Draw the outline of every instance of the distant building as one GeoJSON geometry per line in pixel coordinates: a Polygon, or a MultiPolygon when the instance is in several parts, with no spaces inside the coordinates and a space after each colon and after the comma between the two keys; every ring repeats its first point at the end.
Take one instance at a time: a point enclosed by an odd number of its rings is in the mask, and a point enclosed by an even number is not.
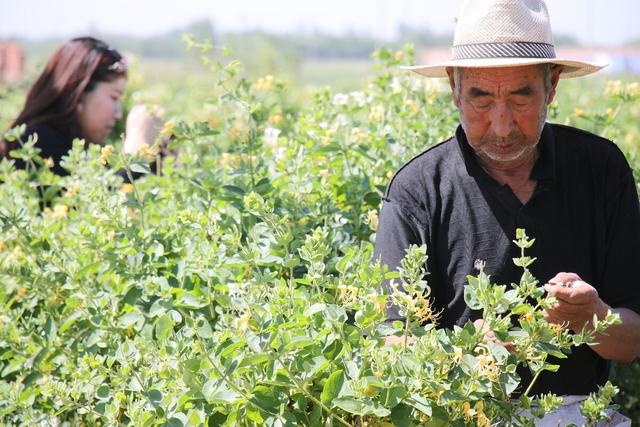
{"type": "Polygon", "coordinates": [[[24,52],[18,44],[10,42],[0,42],[0,83],[17,83],[22,77],[24,70],[24,52]]]}
{"type": "MultiPolygon", "coordinates": [[[[595,48],[591,49],[587,48],[556,48],[556,56],[591,62],[610,64],[600,72],[609,74],[618,73],[640,74],[640,48],[595,48]]],[[[416,59],[416,64],[428,64],[440,62],[449,59],[450,55],[450,49],[438,47],[439,48],[423,48],[417,52],[416,59]]]]}

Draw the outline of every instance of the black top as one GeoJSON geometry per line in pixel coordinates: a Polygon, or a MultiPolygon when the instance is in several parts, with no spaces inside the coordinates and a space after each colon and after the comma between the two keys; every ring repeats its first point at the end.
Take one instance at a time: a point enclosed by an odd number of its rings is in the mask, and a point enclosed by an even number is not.
{"type": "MultiPolygon", "coordinates": [[[[35,145],[40,151],[39,156],[44,159],[51,158],[55,164],[50,170],[57,175],[62,176],[66,176],[70,173],[60,165],[61,158],[67,155],[71,149],[73,139],[65,136],[62,132],[48,125],[36,125],[38,126],[28,127],[22,139],[26,142],[26,138],[34,133],[38,135],[38,140],[35,145]]],[[[124,167],[115,172],[117,175],[121,176],[125,183],[131,183],[124,167]]],[[[16,168],[25,169],[27,165],[20,159],[15,159],[16,168]]],[[[133,179],[135,180],[141,177],[144,173],[131,172],[133,179]]]]}
{"type": "MultiPolygon", "coordinates": [[[[640,314],[640,287],[635,270],[640,263],[640,207],[632,172],[625,158],[615,144],[590,133],[566,126],[545,124],[539,145],[541,152],[530,176],[538,183],[533,196],[524,206],[507,185],[500,185],[480,167],[461,127],[454,137],[427,150],[410,161],[397,172],[388,187],[380,214],[375,253],[391,269],[396,269],[410,244],[427,244],[429,280],[436,309],[443,310],[440,326],[462,325],[481,316],[466,306],[463,296],[467,275],[476,273],[473,261],[480,259],[486,261],[485,271],[492,276],[492,283],[506,284],[519,282],[523,269],[514,265],[512,259],[521,255],[513,242],[516,228],[522,228],[537,241],[526,253],[538,259],[529,269],[542,284],[560,272],[573,272],[596,288],[604,302],[615,308],[626,307],[640,314]]],[[[544,372],[534,386],[533,394],[552,391],[558,394],[588,394],[605,382],[609,372],[609,364],[586,345],[574,349],[568,359],[550,361],[562,365],[557,373],[544,372]]],[[[401,319],[393,306],[389,311],[390,319],[401,319]]],[[[526,385],[530,382],[525,372],[520,372],[526,385]]]]}
{"type": "MultiPolygon", "coordinates": [[[[46,125],[39,125],[28,128],[23,136],[25,143],[27,137],[35,133],[39,136],[35,146],[41,150],[39,154],[43,159],[51,158],[54,162],[54,166],[51,169],[52,172],[60,176],[65,176],[69,174],[60,164],[62,157],[67,155],[72,146],[72,139],[64,136],[61,132],[50,126],[46,125]]],[[[16,167],[22,169],[26,168],[25,163],[20,159],[15,159],[15,163],[16,167]]]]}

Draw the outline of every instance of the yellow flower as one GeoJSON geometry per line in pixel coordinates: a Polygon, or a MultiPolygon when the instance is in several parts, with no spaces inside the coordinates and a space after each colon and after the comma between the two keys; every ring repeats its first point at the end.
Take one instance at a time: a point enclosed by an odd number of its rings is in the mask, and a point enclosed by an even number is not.
{"type": "Polygon", "coordinates": [[[418,103],[414,100],[406,100],[405,103],[406,106],[409,107],[410,111],[410,114],[413,116],[417,115],[419,111],[419,107],[418,103]]]}
{"type": "Polygon", "coordinates": [[[640,95],[640,83],[636,82],[634,82],[626,85],[625,91],[628,95],[633,96],[640,95]]]}
{"type": "Polygon", "coordinates": [[[383,106],[379,105],[372,107],[369,117],[370,122],[379,122],[383,120],[385,111],[383,106]]]}
{"type": "Polygon", "coordinates": [[[282,121],[282,116],[279,114],[273,114],[275,115],[271,115],[268,117],[268,121],[271,125],[275,125],[273,126],[280,124],[282,121]]]}
{"type": "Polygon", "coordinates": [[[108,158],[113,154],[114,150],[114,146],[109,144],[101,148],[100,161],[101,165],[107,165],[108,163],[108,158]]]}
{"type": "Polygon", "coordinates": [[[605,90],[605,95],[610,95],[614,96],[620,94],[622,90],[622,84],[620,80],[617,80],[613,81],[608,81],[605,90]]]}
{"type": "Polygon", "coordinates": [[[80,182],[76,181],[66,190],[65,195],[67,197],[74,197],[77,195],[81,188],[81,186],[80,182]]]}
{"type": "Polygon", "coordinates": [[[368,212],[364,222],[374,231],[376,231],[378,227],[378,215],[377,210],[372,210],[368,212]]]}
{"type": "Polygon", "coordinates": [[[266,92],[272,89],[274,84],[274,77],[271,75],[267,75],[267,76],[259,78],[256,82],[252,87],[254,90],[266,92]]]}
{"type": "Polygon", "coordinates": [[[69,207],[65,205],[60,204],[55,206],[51,215],[53,219],[59,220],[64,218],[68,216],[69,207]]]}
{"type": "Polygon", "coordinates": [[[471,406],[469,402],[463,402],[462,407],[463,416],[465,421],[465,422],[469,422],[473,419],[473,415],[471,412],[471,406]]]}
{"type": "Polygon", "coordinates": [[[585,114],[584,110],[583,110],[579,108],[575,108],[573,112],[576,117],[583,117],[585,114]]]}
{"type": "Polygon", "coordinates": [[[240,317],[238,321],[238,330],[239,328],[242,332],[243,331],[249,328],[249,323],[251,319],[251,313],[247,312],[240,317]]]}
{"type": "Polygon", "coordinates": [[[44,165],[45,167],[50,169],[51,168],[54,166],[54,160],[50,157],[45,159],[44,160],[44,165]]]}
{"type": "Polygon", "coordinates": [[[423,323],[437,323],[440,316],[440,313],[433,311],[431,303],[428,299],[428,294],[414,294],[413,300],[416,300],[412,310],[416,316],[420,318],[423,323]]]}
{"type": "Polygon", "coordinates": [[[158,150],[156,146],[150,147],[145,143],[144,143],[140,146],[139,153],[143,159],[150,162],[154,160],[156,155],[158,154],[158,150]]]}
{"type": "Polygon", "coordinates": [[[454,351],[453,358],[454,363],[458,363],[462,360],[463,354],[462,349],[458,347],[454,347],[454,351]]]}
{"type": "Polygon", "coordinates": [[[396,51],[394,57],[396,61],[400,61],[402,60],[404,56],[404,52],[402,51],[396,51]]]}
{"type": "Polygon", "coordinates": [[[134,186],[132,184],[128,183],[124,183],[123,185],[122,183],[121,189],[123,192],[128,193],[132,192],[134,190],[134,186]]]}
{"type": "Polygon", "coordinates": [[[162,129],[161,128],[160,135],[163,136],[170,135],[172,132],[174,128],[174,124],[172,121],[168,121],[166,122],[165,122],[162,129]]]}
{"type": "Polygon", "coordinates": [[[366,138],[366,134],[360,128],[356,127],[353,127],[351,131],[351,137],[354,142],[358,143],[365,139],[366,138]]]}
{"type": "Polygon", "coordinates": [[[346,286],[343,284],[339,284],[337,288],[340,300],[346,305],[352,304],[356,302],[358,293],[358,288],[351,286],[346,286]]]}
{"type": "Polygon", "coordinates": [[[107,239],[108,241],[112,241],[114,239],[115,235],[115,230],[112,229],[107,232],[107,239]]]}
{"type": "Polygon", "coordinates": [[[0,251],[3,251],[6,246],[5,241],[1,240],[0,241],[0,251]]]}
{"type": "Polygon", "coordinates": [[[480,427],[489,427],[492,425],[490,419],[482,412],[477,415],[477,426],[480,427]]]}
{"type": "Polygon", "coordinates": [[[524,321],[529,322],[534,320],[534,317],[532,313],[528,312],[529,313],[526,313],[521,316],[520,315],[520,320],[524,321]]]}

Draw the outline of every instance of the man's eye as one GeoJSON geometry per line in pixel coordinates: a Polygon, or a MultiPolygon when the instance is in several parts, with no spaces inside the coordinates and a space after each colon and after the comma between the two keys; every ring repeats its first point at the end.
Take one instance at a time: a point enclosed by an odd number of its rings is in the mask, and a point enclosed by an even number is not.
{"type": "Polygon", "coordinates": [[[512,99],[512,102],[515,106],[522,107],[529,105],[530,101],[530,99],[526,97],[520,97],[512,99]]]}
{"type": "Polygon", "coordinates": [[[490,107],[492,103],[490,100],[474,100],[476,101],[472,101],[472,104],[475,108],[480,109],[485,109],[490,107]]]}

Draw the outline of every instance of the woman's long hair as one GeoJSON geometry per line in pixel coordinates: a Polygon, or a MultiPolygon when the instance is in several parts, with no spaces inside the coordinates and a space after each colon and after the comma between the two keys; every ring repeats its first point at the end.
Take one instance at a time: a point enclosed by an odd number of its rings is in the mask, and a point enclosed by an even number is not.
{"type": "MultiPolygon", "coordinates": [[[[104,42],[91,37],[80,37],[67,41],[55,51],[41,74],[28,92],[24,107],[10,127],[25,124],[29,127],[48,125],[60,132],[66,138],[81,137],[76,117],[77,107],[83,95],[93,90],[98,83],[126,76],[126,63],[121,55],[104,42]]],[[[0,156],[9,157],[9,152],[16,147],[17,141],[11,142],[0,140],[0,156]]]]}

